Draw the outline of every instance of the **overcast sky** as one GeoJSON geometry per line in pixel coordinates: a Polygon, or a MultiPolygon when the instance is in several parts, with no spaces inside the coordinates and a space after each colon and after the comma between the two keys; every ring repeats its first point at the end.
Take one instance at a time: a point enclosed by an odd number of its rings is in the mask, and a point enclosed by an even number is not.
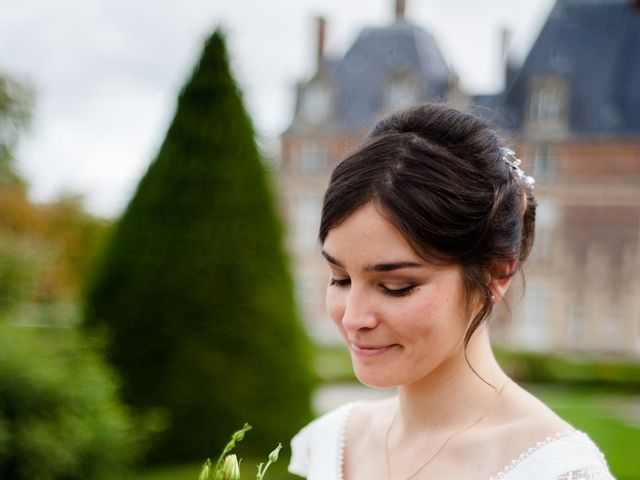
{"type": "MultiPolygon", "coordinates": [[[[243,90],[248,109],[260,135],[272,139],[288,126],[293,110],[293,86],[298,80],[310,77],[315,65],[315,16],[327,17],[327,53],[336,57],[344,53],[364,26],[388,25],[393,19],[393,0],[57,0],[1,0],[0,5],[0,72],[30,83],[36,93],[33,129],[23,141],[19,153],[19,169],[31,185],[32,197],[45,202],[64,192],[83,194],[88,208],[97,214],[114,217],[121,212],[163,138],[174,109],[177,94],[199,55],[204,40],[219,24],[226,30],[234,73],[243,90]]],[[[521,60],[537,35],[555,0],[407,0],[407,18],[434,35],[446,60],[459,75],[464,88],[471,93],[491,93],[501,88],[500,61],[500,30],[505,27],[512,31],[512,52],[521,60]]]]}

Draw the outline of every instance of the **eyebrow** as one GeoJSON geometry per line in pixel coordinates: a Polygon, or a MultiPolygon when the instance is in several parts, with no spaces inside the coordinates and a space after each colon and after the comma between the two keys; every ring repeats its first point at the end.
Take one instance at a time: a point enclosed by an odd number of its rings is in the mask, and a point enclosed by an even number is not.
{"type": "MultiPolygon", "coordinates": [[[[409,268],[421,268],[425,266],[420,263],[408,261],[401,261],[399,262],[395,262],[383,263],[372,265],[368,265],[365,269],[366,271],[375,272],[388,272],[400,269],[409,268]]],[[[336,266],[345,269],[344,264],[339,261],[333,257],[323,250],[321,253],[324,258],[330,263],[336,266]]]]}

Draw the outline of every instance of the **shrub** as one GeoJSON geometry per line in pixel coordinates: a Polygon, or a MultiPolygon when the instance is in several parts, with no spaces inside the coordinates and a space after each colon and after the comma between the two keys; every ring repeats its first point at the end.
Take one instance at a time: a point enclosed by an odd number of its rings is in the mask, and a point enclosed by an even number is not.
{"type": "Polygon", "coordinates": [[[285,442],[309,419],[311,380],[307,341],[295,312],[291,280],[269,179],[256,147],[254,132],[229,69],[224,38],[218,31],[206,42],[200,61],[179,96],[176,112],[156,159],[149,168],[115,231],[88,295],[86,323],[89,327],[103,327],[108,333],[107,356],[123,377],[124,399],[138,409],[163,408],[171,422],[162,439],[153,449],[151,459],[163,462],[204,459],[226,442],[228,434],[246,421],[257,427],[246,443],[247,450],[260,454],[279,442],[285,442]]]}
{"type": "Polygon", "coordinates": [[[112,373],[75,331],[35,329],[0,324],[0,478],[16,480],[83,479],[121,479],[140,454],[144,443],[145,429],[138,427],[117,398],[117,385],[112,373]]]}

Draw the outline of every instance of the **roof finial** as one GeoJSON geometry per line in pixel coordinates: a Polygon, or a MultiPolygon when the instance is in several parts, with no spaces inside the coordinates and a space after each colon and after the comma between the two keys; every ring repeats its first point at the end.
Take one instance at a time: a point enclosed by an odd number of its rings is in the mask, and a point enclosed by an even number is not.
{"type": "Polygon", "coordinates": [[[406,4],[405,0],[396,0],[395,3],[395,15],[396,21],[400,21],[404,20],[405,14],[405,8],[406,4]]]}

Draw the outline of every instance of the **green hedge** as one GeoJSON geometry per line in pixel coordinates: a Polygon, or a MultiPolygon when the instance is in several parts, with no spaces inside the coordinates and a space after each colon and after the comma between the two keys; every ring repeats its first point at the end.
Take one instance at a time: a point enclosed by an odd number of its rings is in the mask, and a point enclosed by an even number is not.
{"type": "Polygon", "coordinates": [[[640,386],[640,361],[628,358],[604,357],[594,357],[582,355],[556,354],[529,352],[519,352],[502,349],[497,349],[496,357],[507,373],[516,381],[532,383],[547,383],[570,384],[589,386],[607,386],[625,390],[637,390],[640,386]]]}
{"type": "MultiPolygon", "coordinates": [[[[497,347],[495,354],[498,361],[508,374],[516,381],[526,383],[563,384],[590,387],[602,386],[623,390],[636,391],[640,390],[640,359],[635,359],[620,357],[595,357],[580,355],[539,353],[535,352],[513,351],[497,347]]],[[[350,357],[346,347],[336,346],[317,345],[315,349],[315,370],[323,382],[332,383],[357,382],[352,369],[350,357]]]]}
{"type": "Polygon", "coordinates": [[[117,395],[117,384],[112,373],[79,335],[71,330],[52,331],[0,324],[0,478],[16,480],[91,479],[122,479],[141,454],[146,434],[144,429],[135,423],[127,411],[119,402],[117,395]]]}

